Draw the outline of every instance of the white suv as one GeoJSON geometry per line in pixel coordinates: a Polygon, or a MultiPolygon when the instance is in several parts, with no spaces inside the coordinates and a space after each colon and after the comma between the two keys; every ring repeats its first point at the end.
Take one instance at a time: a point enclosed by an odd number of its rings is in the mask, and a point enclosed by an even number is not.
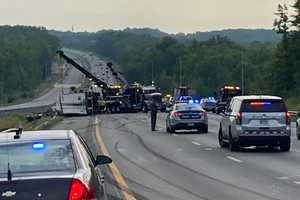
{"type": "Polygon", "coordinates": [[[274,96],[258,96],[240,96],[234,97],[222,115],[219,128],[219,143],[221,147],[229,146],[231,151],[238,151],[240,146],[246,147],[249,146],[268,146],[271,148],[280,146],[281,151],[289,151],[290,148],[291,125],[290,127],[291,120],[290,113],[288,113],[282,98],[274,96]]]}

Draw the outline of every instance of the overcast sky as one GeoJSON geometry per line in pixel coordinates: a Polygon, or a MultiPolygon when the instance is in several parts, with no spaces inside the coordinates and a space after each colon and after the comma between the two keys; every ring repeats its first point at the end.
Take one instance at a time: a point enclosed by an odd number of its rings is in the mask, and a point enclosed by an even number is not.
{"type": "Polygon", "coordinates": [[[173,33],[180,32],[188,32],[217,30],[231,28],[271,28],[274,20],[274,16],[278,3],[286,3],[290,5],[296,0],[0,0],[0,25],[6,24],[13,25],[17,24],[26,25],[37,25],[44,26],[50,29],[66,30],[70,30],[73,24],[76,31],[96,31],[102,29],[122,29],[128,27],[145,27],[158,28],[164,31],[173,33]]]}

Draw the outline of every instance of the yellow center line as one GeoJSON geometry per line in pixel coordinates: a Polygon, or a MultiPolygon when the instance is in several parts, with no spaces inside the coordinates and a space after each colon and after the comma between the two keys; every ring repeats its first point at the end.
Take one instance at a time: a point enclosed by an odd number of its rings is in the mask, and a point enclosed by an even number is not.
{"type": "MultiPolygon", "coordinates": [[[[136,199],[130,191],[128,185],[125,180],[120,171],[114,163],[111,163],[109,166],[112,173],[118,185],[121,190],[125,200],[136,200],[136,199]]],[[[111,157],[107,148],[101,136],[101,134],[100,127],[98,122],[98,118],[96,116],[96,137],[97,141],[100,145],[100,149],[103,154],[108,156],[111,157]]]]}

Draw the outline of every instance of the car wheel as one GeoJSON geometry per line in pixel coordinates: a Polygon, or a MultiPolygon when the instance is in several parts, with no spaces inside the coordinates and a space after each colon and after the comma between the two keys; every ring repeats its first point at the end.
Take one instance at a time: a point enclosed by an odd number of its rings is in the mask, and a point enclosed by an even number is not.
{"type": "Polygon", "coordinates": [[[166,132],[169,133],[170,133],[170,130],[167,124],[166,127],[166,132]]]}
{"type": "Polygon", "coordinates": [[[205,126],[204,130],[203,128],[203,133],[207,134],[208,132],[208,126],[205,126]]]}
{"type": "Polygon", "coordinates": [[[290,151],[290,145],[291,141],[290,143],[290,138],[280,141],[280,149],[283,153],[284,152],[290,151]]]}
{"type": "Polygon", "coordinates": [[[239,146],[237,142],[234,141],[231,135],[230,134],[229,147],[230,151],[235,152],[239,150],[239,146]]]}
{"type": "Polygon", "coordinates": [[[220,124],[219,131],[218,139],[220,147],[223,148],[228,146],[226,142],[224,142],[223,137],[222,128],[220,124]]]}
{"type": "Polygon", "coordinates": [[[175,133],[176,131],[171,125],[169,128],[170,133],[175,133]]]}

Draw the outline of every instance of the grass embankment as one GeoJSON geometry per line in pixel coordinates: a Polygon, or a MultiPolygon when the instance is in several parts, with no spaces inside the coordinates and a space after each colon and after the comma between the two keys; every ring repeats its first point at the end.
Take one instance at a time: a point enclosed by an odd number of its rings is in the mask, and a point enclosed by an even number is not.
{"type": "Polygon", "coordinates": [[[38,130],[49,129],[49,128],[57,123],[62,120],[62,117],[56,116],[53,117],[49,116],[44,116],[38,119],[34,120],[30,122],[26,119],[25,115],[17,113],[15,113],[8,116],[0,118],[0,130],[4,130],[10,128],[22,127],[23,129],[28,131],[33,130],[38,130]]]}

